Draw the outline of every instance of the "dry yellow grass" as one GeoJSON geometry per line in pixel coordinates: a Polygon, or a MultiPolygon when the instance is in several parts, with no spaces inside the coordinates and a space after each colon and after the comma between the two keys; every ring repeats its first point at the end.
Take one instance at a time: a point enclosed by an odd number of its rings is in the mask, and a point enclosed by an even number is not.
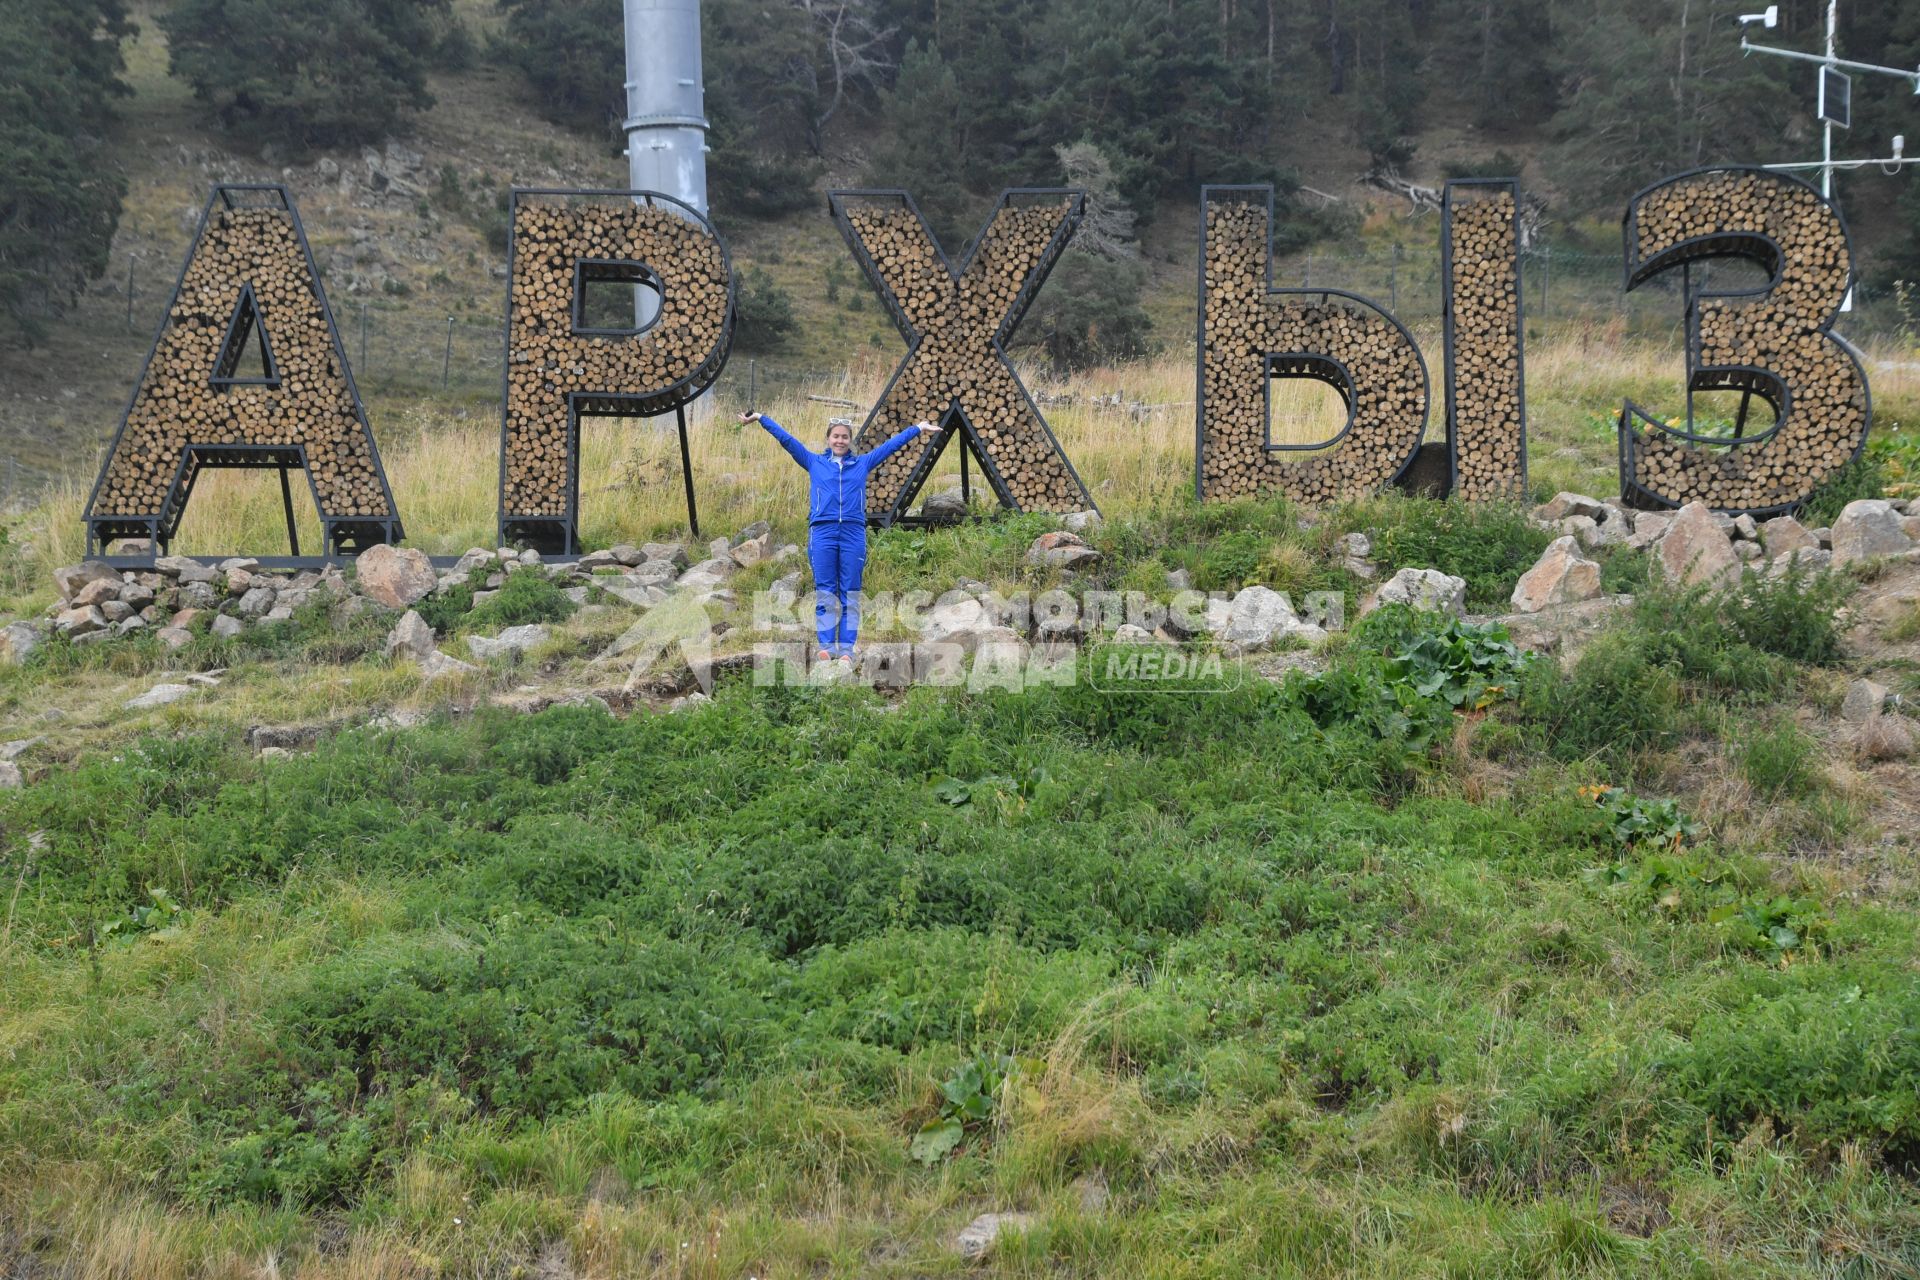
{"type": "MultiPolygon", "coordinates": [[[[1056,380],[1030,368],[1022,372],[1057,437],[1104,512],[1133,518],[1192,499],[1194,385],[1191,358],[1175,355],[1056,380]]],[[[1676,411],[1680,406],[1680,355],[1663,344],[1630,341],[1613,325],[1565,327],[1529,350],[1530,463],[1536,492],[1574,486],[1602,494],[1616,491],[1612,419],[1625,397],[1676,411]]],[[[454,417],[444,407],[423,403],[373,423],[412,545],[440,554],[493,544],[498,477],[498,421],[491,413],[454,417]]],[[[671,420],[592,419],[584,426],[581,468],[582,533],[591,546],[685,533],[685,515],[677,439],[671,420]]],[[[783,523],[794,533],[805,509],[804,478],[765,433],[734,420],[743,403],[718,394],[693,417],[691,448],[703,533],[727,533],[757,518],[783,523]]],[[[175,548],[186,553],[283,554],[286,538],[277,480],[267,472],[212,472],[202,479],[175,548]]],[[[826,396],[868,407],[884,386],[892,364],[871,358],[811,385],[788,388],[758,405],[807,441],[823,436],[827,416],[847,410],[807,397],[826,396]]],[[[82,517],[91,472],[52,486],[20,523],[42,564],[74,563],[84,552],[82,517]]],[[[1299,384],[1275,390],[1275,441],[1310,443],[1336,431],[1343,416],[1325,388],[1299,384]]],[[[1867,363],[1882,423],[1920,400],[1920,364],[1903,351],[1870,352],[1867,363]]],[[[1437,334],[1419,334],[1434,378],[1427,438],[1439,439],[1444,423],[1437,334]]],[[[295,493],[303,551],[319,547],[319,531],[303,485],[295,493]]],[[[958,449],[949,448],[928,492],[958,481],[958,449]]]]}

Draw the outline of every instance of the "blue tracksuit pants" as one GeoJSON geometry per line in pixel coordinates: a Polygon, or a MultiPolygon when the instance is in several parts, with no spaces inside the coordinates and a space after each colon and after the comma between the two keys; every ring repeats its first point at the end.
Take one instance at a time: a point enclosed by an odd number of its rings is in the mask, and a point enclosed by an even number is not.
{"type": "Polygon", "coordinates": [[[860,596],[867,553],[866,525],[863,520],[817,522],[810,526],[808,551],[816,588],[816,626],[820,647],[835,656],[851,653],[857,636],[860,596]]]}

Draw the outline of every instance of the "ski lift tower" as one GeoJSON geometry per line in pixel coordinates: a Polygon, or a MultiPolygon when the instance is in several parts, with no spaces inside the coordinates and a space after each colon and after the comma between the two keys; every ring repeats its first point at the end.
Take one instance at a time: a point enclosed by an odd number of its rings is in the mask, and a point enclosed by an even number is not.
{"type": "MultiPolygon", "coordinates": [[[[1835,161],[1833,157],[1833,128],[1850,129],[1852,78],[1847,71],[1889,75],[1912,82],[1914,95],[1920,95],[1920,68],[1909,70],[1847,60],[1837,57],[1837,0],[1828,0],[1823,55],[1751,43],[1743,34],[1741,45],[1744,54],[1758,53],[1812,63],[1819,67],[1816,93],[1817,113],[1823,125],[1823,157],[1820,161],[1767,164],[1761,167],[1776,171],[1820,170],[1822,197],[1832,199],[1832,176],[1836,169],[1856,169],[1876,164],[1889,174],[1897,172],[1910,160],[1904,156],[1904,134],[1892,138],[1890,157],[1835,161]]],[[[1777,26],[1779,7],[1776,3],[1760,13],[1740,15],[1741,27],[1756,25],[1771,29],[1777,26]]],[[[1852,293],[1850,288],[1840,309],[1852,310],[1852,293]]]]}
{"type": "MultiPolygon", "coordinates": [[[[623,0],[626,65],[626,110],[624,122],[631,189],[660,192],[684,202],[703,217],[708,214],[706,166],[708,120],[704,113],[702,54],[699,0],[623,0]]],[[[658,309],[659,297],[647,288],[635,290],[639,324],[650,323],[658,309]]]]}

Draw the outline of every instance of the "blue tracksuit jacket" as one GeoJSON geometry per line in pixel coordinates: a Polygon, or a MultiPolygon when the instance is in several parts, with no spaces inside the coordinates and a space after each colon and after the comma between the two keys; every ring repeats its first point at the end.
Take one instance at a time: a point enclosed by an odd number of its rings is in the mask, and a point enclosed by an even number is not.
{"type": "Polygon", "coordinates": [[[913,427],[906,428],[875,448],[863,454],[848,453],[844,458],[835,457],[829,449],[815,453],[765,414],[759,416],[759,422],[809,474],[811,480],[809,523],[815,525],[825,522],[857,521],[865,524],[865,490],[871,470],[919,434],[913,427]]]}
{"type": "Polygon", "coordinates": [[[815,453],[770,418],[760,414],[758,421],[810,475],[809,556],[816,584],[816,628],[821,649],[835,655],[850,653],[857,637],[859,604],[866,554],[866,482],[872,469],[920,433],[909,426],[869,452],[836,457],[830,449],[815,453]]]}

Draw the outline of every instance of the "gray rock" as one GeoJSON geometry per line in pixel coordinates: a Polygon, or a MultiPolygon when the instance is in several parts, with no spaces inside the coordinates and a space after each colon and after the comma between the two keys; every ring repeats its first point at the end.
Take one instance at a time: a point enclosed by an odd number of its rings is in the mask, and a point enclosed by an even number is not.
{"type": "Polygon", "coordinates": [[[1736,539],[1745,540],[1756,540],[1760,537],[1758,526],[1753,516],[1744,512],[1733,517],[1733,533],[1736,539]]]}
{"type": "Polygon", "coordinates": [[[1323,630],[1298,618],[1285,595],[1262,585],[1253,585],[1237,593],[1228,605],[1224,626],[1216,629],[1222,642],[1246,649],[1265,648],[1285,638],[1295,637],[1315,643],[1326,638],[1323,630]]]}
{"type": "Polygon", "coordinates": [[[710,541],[708,548],[709,559],[724,559],[728,557],[731,549],[731,541],[725,537],[719,537],[710,541]]]}
{"type": "Polygon", "coordinates": [[[212,567],[186,556],[168,556],[155,561],[155,567],[160,573],[178,580],[181,584],[200,583],[213,583],[221,575],[212,567]]]}
{"type": "Polygon", "coordinates": [[[123,705],[128,709],[147,709],[171,704],[198,694],[200,686],[183,684],[162,683],[154,686],[146,693],[129,700],[123,705]]]}
{"type": "Polygon", "coordinates": [[[968,505],[960,491],[956,488],[929,495],[921,505],[920,515],[930,523],[938,525],[954,525],[964,521],[968,513],[968,505]]]}
{"type": "Polygon", "coordinates": [[[1704,504],[1696,501],[1681,509],[1659,541],[1656,556],[1663,572],[1669,579],[1692,585],[1725,586],[1737,580],[1740,564],[1727,534],[1704,504]]]}
{"type": "Polygon", "coordinates": [[[420,667],[427,680],[435,680],[446,676],[474,672],[480,668],[452,657],[436,649],[421,660],[420,667]]]}
{"type": "Polygon", "coordinates": [[[120,624],[135,614],[133,608],[120,600],[108,600],[98,606],[102,614],[110,624],[120,624]]]}
{"type": "Polygon", "coordinates": [[[20,789],[24,784],[24,777],[19,767],[13,762],[0,762],[0,790],[20,789]]]}
{"type": "Polygon", "coordinates": [[[87,561],[78,565],[56,568],[53,572],[54,581],[63,600],[71,600],[82,588],[94,581],[109,580],[117,584],[121,581],[118,571],[100,561],[87,561]]]}
{"type": "Polygon", "coordinates": [[[625,576],[628,582],[643,585],[665,586],[676,581],[680,572],[670,560],[649,560],[629,571],[625,576]]]}
{"type": "Polygon", "coordinates": [[[1671,528],[1678,514],[1673,512],[1639,512],[1634,516],[1632,530],[1626,540],[1628,546],[1635,549],[1644,549],[1657,544],[1671,528]]]}
{"type": "Polygon", "coordinates": [[[1537,563],[1521,576],[1511,596],[1512,607],[1520,613],[1535,613],[1550,606],[1573,603],[1598,597],[1601,589],[1600,565],[1580,555],[1575,537],[1563,536],[1551,543],[1537,563]]]}
{"type": "Polygon", "coordinates": [[[1820,548],[1832,550],[1832,529],[1828,527],[1817,527],[1808,531],[1816,538],[1820,548]]]}
{"type": "Polygon", "coordinates": [[[730,549],[728,555],[734,562],[742,567],[751,567],[769,558],[772,550],[770,534],[763,533],[754,538],[738,542],[730,549]]]}
{"type": "Polygon", "coordinates": [[[1087,530],[1098,527],[1105,522],[1098,511],[1090,509],[1066,513],[1062,518],[1062,527],[1069,532],[1084,534],[1087,530]]]}
{"type": "Polygon", "coordinates": [[[408,609],[386,637],[384,653],[390,659],[398,655],[409,655],[416,659],[423,659],[436,650],[435,632],[415,610],[408,609]]]}
{"type": "Polygon", "coordinates": [[[256,586],[248,589],[242,594],[235,606],[236,614],[243,618],[261,618],[274,609],[275,601],[275,593],[270,587],[256,586]]]}
{"type": "Polygon", "coordinates": [[[224,638],[230,638],[240,635],[244,629],[244,625],[238,618],[228,615],[221,615],[214,618],[210,628],[213,635],[224,638]]]}
{"type": "Polygon", "coordinates": [[[219,598],[212,581],[195,581],[190,583],[184,583],[179,591],[179,600],[182,607],[210,610],[218,606],[219,598]]]}
{"type": "Polygon", "coordinates": [[[1370,599],[1370,608],[1399,603],[1421,610],[1449,612],[1459,617],[1465,613],[1466,580],[1432,569],[1406,568],[1398,571],[1375,591],[1370,599]]]}
{"type": "Polygon", "coordinates": [[[1733,548],[1737,558],[1744,562],[1751,564],[1762,559],[1765,554],[1760,542],[1742,539],[1734,542],[1733,548]]]}
{"type": "Polygon", "coordinates": [[[452,567],[451,573],[470,574],[478,570],[492,567],[496,559],[494,552],[481,548],[469,548],[452,567]]]}
{"type": "Polygon", "coordinates": [[[1776,556],[1769,562],[1767,572],[1769,577],[1780,578],[1797,569],[1802,574],[1822,572],[1831,568],[1833,556],[1831,551],[1816,546],[1792,551],[1776,556]]]}
{"type": "Polygon", "coordinates": [[[1078,534],[1065,530],[1057,530],[1040,535],[1030,546],[1025,556],[1026,563],[1035,567],[1065,570],[1075,570],[1091,567],[1101,560],[1101,554],[1086,543],[1078,534]]]}
{"type": "Polygon", "coordinates": [[[416,548],[398,548],[382,543],[371,547],[356,558],[356,572],[360,590],[369,598],[388,608],[404,609],[430,594],[437,585],[438,579],[428,557],[416,548]]]}
{"type": "Polygon", "coordinates": [[[68,601],[72,607],[83,608],[119,600],[124,586],[119,576],[95,578],[80,586],[68,601]]]}
{"type": "Polygon", "coordinates": [[[1820,541],[1799,521],[1790,514],[1768,520],[1761,527],[1761,535],[1769,558],[1774,559],[1798,550],[1811,550],[1820,548],[1820,541]]]}
{"type": "Polygon", "coordinates": [[[155,635],[164,648],[171,652],[184,647],[192,642],[193,637],[191,632],[183,627],[173,626],[167,626],[156,629],[155,635]]]}
{"type": "Polygon", "coordinates": [[[1832,547],[1835,565],[1843,566],[1880,556],[1896,554],[1911,549],[1914,543],[1902,526],[1902,518],[1885,499],[1863,499],[1848,503],[1834,524],[1832,531],[1832,547]]]}
{"type": "Polygon", "coordinates": [[[10,741],[0,745],[0,761],[14,761],[28,750],[46,741],[43,736],[33,736],[25,739],[10,741]]]}
{"type": "Polygon", "coordinates": [[[763,519],[752,523],[735,535],[732,540],[733,546],[738,547],[741,543],[767,537],[770,533],[770,524],[763,519]]]}
{"type": "Polygon", "coordinates": [[[1571,516],[1584,516],[1598,521],[1602,517],[1605,505],[1600,500],[1584,495],[1565,491],[1561,491],[1552,499],[1538,507],[1532,513],[1535,520],[1550,525],[1555,525],[1571,516]]]}
{"type": "Polygon", "coordinates": [[[596,568],[620,566],[621,562],[618,556],[610,549],[592,551],[580,557],[576,563],[578,568],[590,571],[596,568]]]}
{"type": "Polygon", "coordinates": [[[1167,571],[1165,578],[1166,584],[1169,590],[1177,592],[1192,591],[1191,573],[1185,569],[1174,569],[1167,571]]]}
{"type": "Polygon", "coordinates": [[[616,579],[595,584],[610,598],[636,608],[648,608],[668,598],[668,593],[658,585],[637,583],[616,579]]]}
{"type": "Polygon", "coordinates": [[[723,556],[703,561],[687,569],[677,580],[677,585],[684,589],[708,589],[722,585],[735,567],[731,560],[723,556]]]}
{"type": "Polygon", "coordinates": [[[0,628],[0,663],[20,664],[26,661],[43,641],[42,633],[34,624],[23,622],[12,622],[0,628]]]}
{"type": "Polygon", "coordinates": [[[155,603],[156,593],[151,586],[137,582],[124,585],[119,594],[119,600],[136,610],[142,610],[155,603]]]}
{"type": "Polygon", "coordinates": [[[1008,1229],[1026,1231],[1032,1224],[1032,1215],[1024,1213],[990,1213],[980,1215],[958,1234],[954,1242],[954,1250],[964,1259],[977,1259],[985,1256],[992,1250],[1001,1232],[1008,1229]]]}
{"type": "Polygon", "coordinates": [[[608,550],[619,565],[630,568],[639,565],[645,561],[646,557],[642,550],[629,544],[617,544],[608,550]]]}
{"type": "Polygon", "coordinates": [[[664,561],[669,563],[676,569],[684,569],[688,567],[689,559],[683,546],[678,543],[658,543],[648,542],[641,549],[645,561],[664,561]]]}
{"type": "Polygon", "coordinates": [[[225,571],[225,593],[231,596],[242,595],[253,587],[254,574],[244,567],[236,567],[225,571]]]}
{"type": "Polygon", "coordinates": [[[54,628],[70,636],[77,637],[104,630],[110,623],[99,607],[90,606],[62,611],[54,618],[54,628]]]}
{"type": "Polygon", "coordinates": [[[1841,708],[1841,718],[1854,723],[1863,723],[1881,713],[1891,692],[1887,687],[1867,679],[1856,679],[1849,684],[1841,708]]]}
{"type": "Polygon", "coordinates": [[[468,636],[468,646],[473,657],[482,661],[494,658],[523,654],[529,649],[546,641],[551,631],[545,624],[530,624],[506,628],[497,637],[468,636]]]}

